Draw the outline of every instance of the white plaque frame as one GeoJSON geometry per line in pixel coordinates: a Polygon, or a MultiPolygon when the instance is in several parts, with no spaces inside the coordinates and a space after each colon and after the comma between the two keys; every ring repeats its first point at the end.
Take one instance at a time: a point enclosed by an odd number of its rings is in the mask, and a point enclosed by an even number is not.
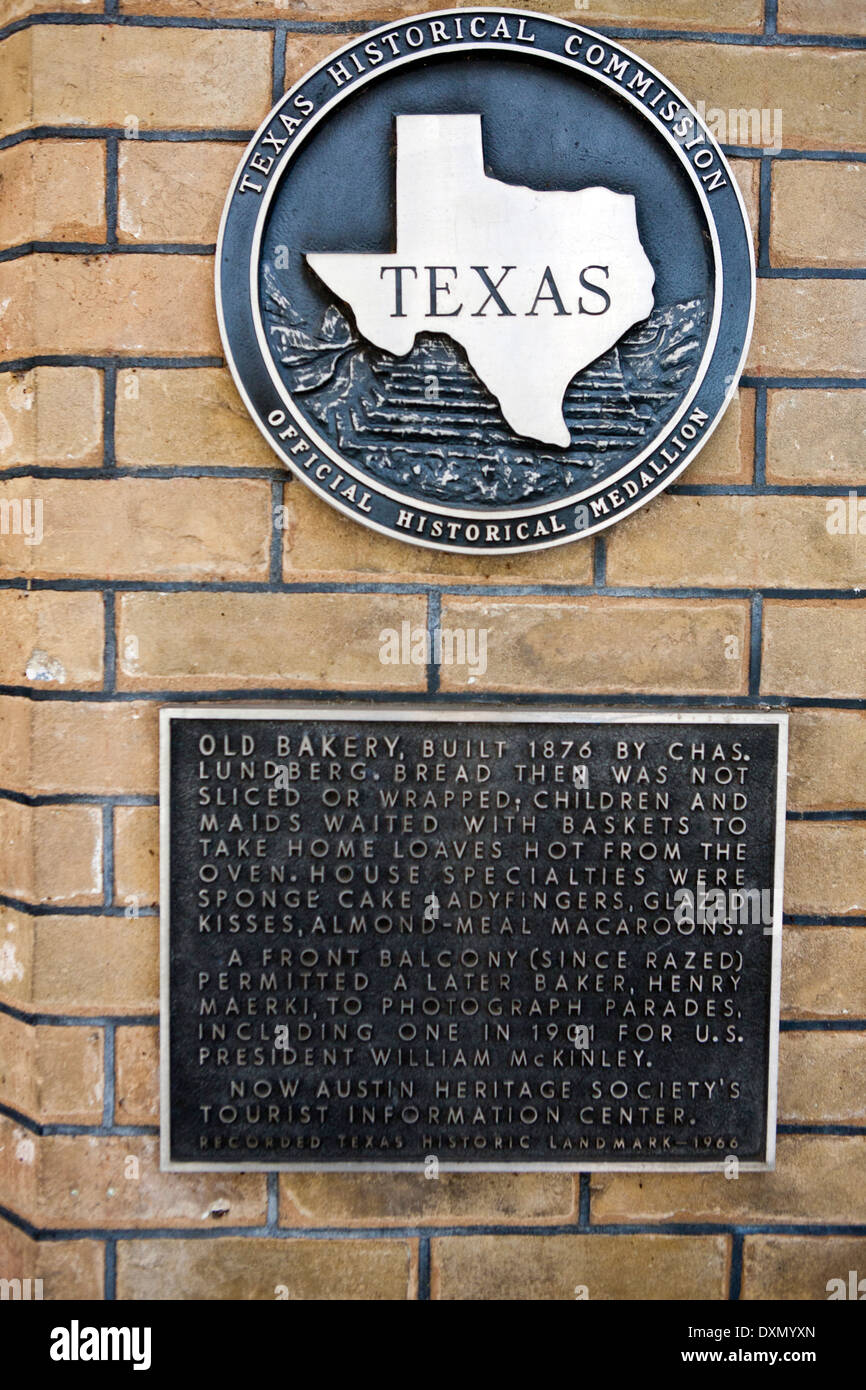
{"type": "MultiPolygon", "coordinates": [[[[599,710],[556,706],[497,707],[416,705],[296,704],[289,701],[277,704],[185,705],[160,709],[160,1168],[168,1172],[414,1172],[424,1177],[424,1160],[397,1162],[267,1162],[244,1159],[228,1163],[170,1159],[170,1006],[169,983],[171,814],[170,795],[170,746],[172,722],[187,719],[272,719],[426,723],[431,724],[513,723],[662,724],[775,725],[778,731],[773,884],[773,922],[766,934],[772,935],[765,1156],[762,1160],[739,1160],[738,1171],[767,1172],[775,1168],[787,768],[788,714],[782,711],[727,710],[723,711],[642,709],[599,710]]],[[[730,1154],[687,1162],[661,1161],[620,1162],[594,1159],[554,1163],[516,1160],[463,1162],[439,1159],[439,1172],[723,1172],[730,1154]]]]}

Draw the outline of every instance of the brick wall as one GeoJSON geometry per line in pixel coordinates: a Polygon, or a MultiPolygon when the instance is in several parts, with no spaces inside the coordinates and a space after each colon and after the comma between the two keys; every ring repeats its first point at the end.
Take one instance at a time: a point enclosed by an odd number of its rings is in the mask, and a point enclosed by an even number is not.
{"type": "Polygon", "coordinates": [[[371,22],[418,10],[410,0],[68,0],[1,0],[0,72],[0,499],[43,502],[44,540],[0,534],[0,889],[0,1276],[43,1278],[46,1298],[264,1297],[284,1284],[293,1297],[570,1297],[579,1283],[595,1298],[824,1298],[827,1279],[866,1269],[866,597],[866,537],[827,532],[827,501],[866,487],[866,239],[862,212],[866,169],[866,9],[852,0],[591,0],[587,10],[537,3],[618,36],[705,106],[782,112],[782,148],[728,147],[751,213],[759,264],[757,330],[741,388],[720,429],[679,484],[611,532],[561,549],[515,557],[443,556],[401,545],[352,525],[286,476],[243,411],[221,359],[212,294],[212,258],[221,203],[240,150],[285,84],[371,22]],[[157,1153],[157,707],[167,699],[284,697],[298,693],[326,698],[631,705],[791,709],[791,751],[777,1171],[727,1180],[720,1174],[360,1175],[160,1174],[157,1153]],[[378,631],[440,611],[444,620],[491,630],[489,670],[470,687],[459,673],[379,664],[378,631]]]}

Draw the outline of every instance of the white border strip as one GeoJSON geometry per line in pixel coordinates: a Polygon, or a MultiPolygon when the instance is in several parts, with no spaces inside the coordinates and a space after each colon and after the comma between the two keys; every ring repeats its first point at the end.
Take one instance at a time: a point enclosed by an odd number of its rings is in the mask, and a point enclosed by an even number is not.
{"type": "MultiPolygon", "coordinates": [[[[552,723],[693,725],[698,724],[775,724],[778,729],[778,749],[774,860],[774,915],[772,941],[765,1160],[740,1161],[738,1170],[764,1172],[775,1168],[782,932],[782,908],[787,767],[788,717],[787,712],[749,711],[608,711],[554,707],[523,709],[417,706],[281,705],[228,705],[162,707],[160,713],[160,1169],[169,1172],[423,1172],[424,1159],[406,1163],[315,1163],[271,1162],[204,1163],[170,1160],[170,997],[169,993],[171,804],[170,796],[171,723],[176,719],[264,719],[441,723],[552,723]]],[[[636,1163],[608,1162],[438,1162],[441,1172],[723,1172],[728,1154],[714,1161],[636,1163]]]]}

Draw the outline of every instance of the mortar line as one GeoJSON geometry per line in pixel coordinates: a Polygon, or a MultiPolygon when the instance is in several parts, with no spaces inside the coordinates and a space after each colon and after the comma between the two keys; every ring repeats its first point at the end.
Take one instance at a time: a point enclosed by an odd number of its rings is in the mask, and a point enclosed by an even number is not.
{"type": "Polygon", "coordinates": [[[49,793],[34,795],[23,793],[0,786],[0,799],[7,800],[31,807],[60,805],[113,806],[157,806],[159,799],[157,795],[119,793],[108,795],[84,793],[49,793]]]}
{"type": "Polygon", "coordinates": [[[755,593],[751,599],[750,614],[749,684],[749,697],[756,699],[760,697],[762,649],[763,595],[755,593]]]}
{"type": "Polygon", "coordinates": [[[114,591],[104,591],[104,612],[103,689],[105,693],[113,694],[116,690],[117,650],[116,631],[116,596],[114,591]]]}
{"type": "Polygon", "coordinates": [[[105,1242],[104,1255],[104,1301],[116,1301],[116,1249],[117,1243],[115,1239],[107,1238],[105,1242]]]}
{"type": "Polygon", "coordinates": [[[116,1099],[115,1090],[115,1058],[116,1054],[115,1039],[115,1024],[107,1023],[103,1029],[104,1069],[103,1090],[104,1088],[102,1129],[114,1129],[116,1117],[115,1108],[116,1099]]]}
{"type": "Polygon", "coordinates": [[[103,448],[102,469],[93,469],[93,476],[98,477],[103,476],[107,473],[116,474],[117,470],[115,442],[115,427],[117,372],[116,365],[107,362],[102,371],[103,383],[103,410],[102,414],[103,436],[103,448]]]}
{"type": "Polygon", "coordinates": [[[102,808],[102,854],[103,886],[103,908],[96,907],[97,914],[103,911],[105,907],[112,907],[114,903],[115,882],[114,855],[114,809],[105,804],[102,808]]]}
{"type": "MultiPolygon", "coordinates": [[[[517,708],[595,709],[602,706],[626,710],[664,710],[680,708],[698,712],[702,710],[785,711],[797,709],[863,710],[862,698],[792,696],[762,693],[758,697],[748,694],[647,694],[624,691],[579,691],[531,689],[521,691],[494,689],[488,691],[472,690],[439,691],[438,698],[441,704],[499,708],[509,704],[517,708]]],[[[35,702],[99,704],[168,703],[181,706],[196,703],[215,705],[227,701],[248,703],[267,701],[280,705],[287,713],[303,702],[326,702],[336,708],[349,704],[392,705],[413,708],[429,700],[429,692],[425,688],[324,690],[318,687],[236,687],[198,690],[180,689],[103,692],[52,692],[49,696],[28,686],[0,687],[0,695],[28,698],[35,702]]],[[[5,905],[34,913],[35,905],[7,896],[5,905]]]]}
{"type": "Polygon", "coordinates": [[[728,1295],[728,1301],[739,1301],[741,1296],[744,1236],[741,1231],[735,1230],[732,1234],[728,1295]]]}
{"type": "Polygon", "coordinates": [[[607,537],[603,534],[599,534],[594,537],[593,559],[593,588],[602,591],[606,590],[607,570],[607,537]]]}
{"type": "Polygon", "coordinates": [[[768,391],[766,385],[760,385],[755,388],[756,394],[754,432],[754,484],[756,488],[766,489],[766,465],[768,445],[768,391]]]}
{"type": "Polygon", "coordinates": [[[759,226],[759,250],[757,271],[759,278],[773,278],[770,256],[770,240],[772,193],[772,166],[770,157],[763,152],[760,157],[759,226]]]}
{"type": "Polygon", "coordinates": [[[425,1235],[418,1238],[418,1280],[417,1301],[431,1301],[430,1275],[431,1235],[425,1235]]]}
{"type": "Polygon", "coordinates": [[[591,1225],[591,1173],[584,1172],[579,1174],[579,1213],[578,1224],[581,1231],[588,1231],[591,1225]]]}
{"type": "Polygon", "coordinates": [[[215,243],[180,242],[176,243],[120,243],[115,238],[99,242],[51,241],[32,241],[21,243],[0,252],[0,262],[15,261],[37,253],[72,257],[114,255],[130,256],[153,255],[213,256],[215,252],[215,243]]]}
{"type": "Polygon", "coordinates": [[[118,246],[118,228],[117,224],[119,192],[118,167],[118,135],[113,135],[106,138],[105,157],[105,174],[106,184],[105,197],[106,219],[106,250],[116,250],[118,246]]]}
{"type": "Polygon", "coordinates": [[[442,1224],[423,1226],[400,1225],[293,1227],[283,1227],[272,1233],[264,1224],[208,1228],[160,1227],[124,1227],[38,1228],[8,1207],[0,1206],[0,1217],[38,1239],[59,1243],[80,1239],[137,1241],[156,1240],[214,1240],[228,1236],[255,1239],[266,1237],[282,1240],[400,1240],[484,1236],[519,1236],[545,1237],[565,1235],[632,1237],[636,1235],[724,1236],[729,1235],[793,1235],[851,1237],[866,1240],[866,1223],[808,1222],[777,1223],[766,1221],[743,1222],[731,1220],[666,1222],[664,1218],[619,1222],[598,1223],[583,1233],[570,1223],[532,1224],[442,1224]]]}
{"type": "Polygon", "coordinates": [[[279,1187],[280,1173],[270,1171],[267,1175],[267,1204],[266,1223],[269,1230],[275,1232],[279,1229],[279,1187]]]}
{"type": "MultiPolygon", "coordinates": [[[[129,918],[128,905],[116,904],[105,901],[88,905],[66,905],[50,903],[31,903],[0,892],[0,905],[12,910],[20,912],[30,918],[60,916],[72,918],[77,917],[108,917],[122,919],[129,918]]],[[[158,917],[158,910],[155,906],[137,907],[136,918],[158,917]]],[[[111,819],[111,807],[103,806],[103,825],[111,819]]],[[[103,887],[105,892],[105,882],[109,875],[109,865],[103,860],[103,887]]]]}
{"type": "Polygon", "coordinates": [[[282,585],[283,575],[283,529],[281,522],[283,518],[285,478],[272,479],[270,492],[271,508],[271,523],[269,553],[269,570],[268,589],[274,589],[282,585]]]}
{"type": "MultiPolygon", "coordinates": [[[[349,596],[386,594],[422,596],[429,593],[430,581],[374,581],[287,580],[272,588],[269,578],[244,581],[203,580],[197,581],[86,578],[64,579],[32,579],[23,575],[0,581],[0,589],[15,589],[65,592],[183,594],[189,593],[244,594],[332,594],[349,596]]],[[[547,598],[553,600],[589,597],[597,592],[592,584],[453,584],[437,585],[439,594],[483,598],[547,598]]],[[[648,600],[751,600],[756,591],[752,587],[677,585],[650,587],[608,584],[604,591],[604,598],[640,598],[648,600]]],[[[761,591],[764,597],[797,601],[864,602],[863,588],[812,588],[763,585],[761,591]]],[[[6,693],[29,692],[36,700],[85,695],[98,699],[99,691],[43,690],[29,686],[6,683],[0,687],[6,693]]]]}
{"type": "MultiPolygon", "coordinates": [[[[289,32],[339,35],[365,34],[381,26],[380,20],[294,21],[225,16],[219,17],[130,14],[118,12],[115,0],[106,0],[105,12],[79,15],[68,12],[40,13],[12,21],[0,30],[0,39],[26,28],[41,26],[62,26],[79,27],[113,25],[134,28],[270,31],[283,22],[289,32]]],[[[779,32],[773,20],[768,20],[760,31],[678,29],[673,27],[603,25],[593,26],[598,33],[610,39],[671,40],[722,47],[806,47],[860,49],[866,46],[866,41],[857,35],[815,32],[790,34],[779,32]]],[[[774,8],[774,0],[767,0],[767,5],[774,8]]]]}
{"type": "Polygon", "coordinates": [[[440,693],[440,673],[438,664],[435,659],[436,651],[436,635],[441,626],[441,593],[439,589],[430,588],[427,592],[427,633],[429,646],[426,679],[427,683],[427,694],[434,697],[440,693]]]}
{"type": "Polygon", "coordinates": [[[272,77],[272,102],[275,106],[283,95],[285,88],[285,64],[287,37],[289,22],[279,20],[274,22],[272,77]]]}
{"type": "Polygon", "coordinates": [[[112,1022],[116,1027],[126,1027],[157,1026],[159,1022],[158,1014],[74,1015],[37,1011],[29,1012],[9,1003],[0,1001],[0,1013],[15,1019],[30,1026],[75,1027],[105,1026],[112,1022]]]}

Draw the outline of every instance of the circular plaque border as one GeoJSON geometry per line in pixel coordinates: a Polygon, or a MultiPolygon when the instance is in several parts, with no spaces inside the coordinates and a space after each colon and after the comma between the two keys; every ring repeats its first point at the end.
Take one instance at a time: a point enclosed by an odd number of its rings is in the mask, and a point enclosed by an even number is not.
{"type": "Polygon", "coordinates": [[[721,150],[693,107],[656,70],[611,39],[570,22],[526,11],[477,8],[429,12],[376,28],[329,55],[286,92],[256,132],[237,168],[224,208],[218,237],[215,274],[218,321],[227,361],[247,409],[277,455],[303,481],[338,510],[373,529],[423,547],[460,553],[520,553],[561,544],[596,533],[641,507],[679,475],[711,435],[736,388],[746,355],[754,319],[755,267],[751,233],[742,196],[721,150]],[[258,299],[259,247],[271,200],[289,163],[320,120],[362,86],[394,70],[433,56],[502,49],[567,65],[616,92],[648,118],[683,164],[700,198],[714,254],[715,290],[710,333],[699,370],[676,414],[638,455],[611,475],[552,503],[484,509],[435,504],[389,488],[340,455],[299,411],[278,373],[265,338],[258,299]],[[725,181],[708,196],[689,151],[694,148],[713,152],[704,180],[720,169],[725,181]],[[604,70],[624,71],[623,60],[653,81],[642,97],[604,70]],[[451,21],[462,37],[437,42],[431,36],[431,21],[451,21]],[[691,117],[690,139],[677,138],[671,127],[691,117]],[[387,55],[371,68],[365,47],[372,44],[387,55]],[[340,63],[351,75],[338,86],[328,72],[340,63]],[[658,115],[676,102],[676,115],[665,124],[658,115]],[[490,32],[504,21],[509,37],[492,37],[490,32]]]}

